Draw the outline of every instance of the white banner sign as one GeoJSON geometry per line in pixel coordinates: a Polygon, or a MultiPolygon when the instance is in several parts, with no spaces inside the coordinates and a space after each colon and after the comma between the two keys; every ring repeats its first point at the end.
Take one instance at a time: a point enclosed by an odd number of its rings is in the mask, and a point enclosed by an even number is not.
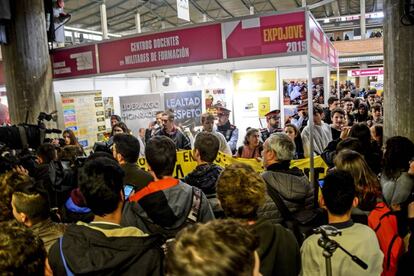
{"type": "Polygon", "coordinates": [[[177,0],[177,17],[187,21],[190,21],[189,4],[189,0],[177,0]]]}

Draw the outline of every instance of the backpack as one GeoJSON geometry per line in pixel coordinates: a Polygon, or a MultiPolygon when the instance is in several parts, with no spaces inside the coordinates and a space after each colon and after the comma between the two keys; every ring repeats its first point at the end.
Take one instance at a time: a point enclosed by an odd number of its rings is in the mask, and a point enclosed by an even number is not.
{"type": "Polygon", "coordinates": [[[177,227],[173,228],[165,228],[145,218],[141,217],[141,219],[151,234],[161,234],[164,238],[167,241],[175,238],[176,234],[183,229],[189,225],[197,223],[199,219],[199,215],[201,207],[202,195],[201,190],[195,187],[192,187],[192,198],[191,207],[184,222],[177,227]]]}
{"type": "Polygon", "coordinates": [[[382,276],[395,275],[397,271],[397,266],[398,260],[404,251],[404,244],[402,238],[398,234],[398,227],[397,218],[394,212],[383,202],[378,202],[374,210],[369,213],[368,218],[368,223],[369,227],[375,231],[381,250],[384,254],[383,269],[382,276]]]}

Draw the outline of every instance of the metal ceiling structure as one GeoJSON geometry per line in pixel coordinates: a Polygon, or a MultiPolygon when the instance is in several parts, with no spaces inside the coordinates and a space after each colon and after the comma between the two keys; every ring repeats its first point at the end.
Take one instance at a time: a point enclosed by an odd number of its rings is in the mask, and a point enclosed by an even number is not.
{"type": "MultiPolygon", "coordinates": [[[[73,16],[66,26],[96,31],[101,31],[100,7],[103,2],[106,4],[108,31],[113,34],[128,35],[136,32],[135,17],[136,13],[140,13],[142,32],[147,32],[156,31],[161,29],[205,22],[220,21],[230,18],[245,16],[250,14],[250,7],[254,8],[255,14],[260,14],[277,11],[291,10],[302,6],[302,0],[189,0],[190,6],[190,13],[191,23],[177,18],[176,0],[66,0],[64,10],[73,16]]],[[[335,0],[325,5],[312,9],[313,15],[317,18],[321,18],[334,17],[348,15],[355,15],[360,13],[360,0],[335,0]]],[[[366,0],[366,13],[375,12],[379,12],[383,10],[383,0],[366,0]]],[[[316,4],[323,1],[319,0],[305,0],[308,5],[316,4]]]]}

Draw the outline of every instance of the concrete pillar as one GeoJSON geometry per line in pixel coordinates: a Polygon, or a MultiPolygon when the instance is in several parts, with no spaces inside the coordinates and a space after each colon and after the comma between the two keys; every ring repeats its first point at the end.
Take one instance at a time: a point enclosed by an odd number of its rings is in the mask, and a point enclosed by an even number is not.
{"type": "MultiPolygon", "coordinates": [[[[359,82],[359,86],[361,89],[364,88],[367,90],[368,86],[369,86],[368,81],[368,77],[359,77],[360,81],[359,82]]],[[[366,63],[362,63],[360,67],[360,69],[366,69],[368,68],[368,64],[366,63]]]]}
{"type": "Polygon", "coordinates": [[[387,138],[397,135],[405,136],[414,141],[414,114],[413,116],[414,96],[413,90],[414,84],[414,58],[413,54],[414,44],[414,26],[405,26],[401,24],[400,19],[404,8],[403,0],[385,0],[384,7],[384,108],[384,136],[387,138]]]}
{"type": "Polygon", "coordinates": [[[102,38],[104,39],[108,39],[108,31],[107,22],[106,5],[104,0],[100,6],[101,24],[102,34],[102,38]]]}
{"type": "Polygon", "coordinates": [[[7,96],[11,121],[15,124],[25,122],[26,112],[28,112],[28,123],[35,123],[38,115],[40,111],[50,112],[56,109],[55,104],[52,85],[52,76],[51,65],[48,48],[43,0],[16,0],[11,2],[11,7],[12,19],[7,29],[9,44],[5,45],[1,48],[4,60],[7,96]]]}
{"type": "Polygon", "coordinates": [[[361,39],[366,39],[366,26],[365,13],[366,15],[365,8],[365,0],[360,0],[360,19],[361,35],[361,39]]]}
{"type": "Polygon", "coordinates": [[[141,27],[141,21],[140,14],[138,11],[135,15],[135,20],[137,33],[141,33],[142,32],[141,27]]]}

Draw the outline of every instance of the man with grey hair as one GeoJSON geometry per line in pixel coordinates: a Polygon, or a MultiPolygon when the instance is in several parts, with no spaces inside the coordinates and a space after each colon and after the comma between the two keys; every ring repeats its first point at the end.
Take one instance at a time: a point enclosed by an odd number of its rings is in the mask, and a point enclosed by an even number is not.
{"type": "Polygon", "coordinates": [[[275,203],[269,195],[270,189],[277,192],[282,199],[284,203],[292,214],[304,209],[312,209],[313,205],[313,188],[303,171],[296,167],[290,168],[290,163],[295,154],[295,145],[291,139],[284,133],[274,133],[264,143],[262,152],[263,164],[265,171],[262,176],[266,183],[267,188],[267,192],[265,204],[258,210],[258,217],[270,220],[275,223],[281,223],[283,219],[282,215],[275,203]]]}

